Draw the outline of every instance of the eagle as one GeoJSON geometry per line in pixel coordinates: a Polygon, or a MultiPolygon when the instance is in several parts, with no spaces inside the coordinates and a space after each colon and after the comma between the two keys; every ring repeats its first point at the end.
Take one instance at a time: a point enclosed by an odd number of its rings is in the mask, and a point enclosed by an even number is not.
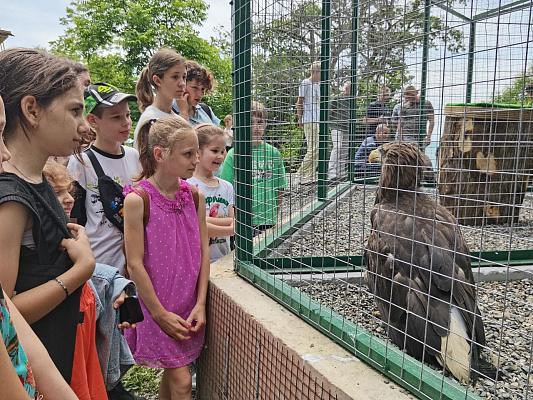
{"type": "Polygon", "coordinates": [[[432,164],[415,143],[393,142],[382,145],[374,151],[373,157],[381,160],[382,168],[375,203],[371,215],[371,231],[364,251],[365,279],[370,291],[373,295],[381,318],[387,325],[387,335],[394,344],[418,360],[443,367],[462,383],[475,382],[479,375],[495,379],[496,371],[492,365],[480,357],[480,351],[486,342],[484,324],[477,303],[476,288],[471,266],[468,247],[453,215],[429,195],[421,191],[420,184],[424,172],[432,164]]]}

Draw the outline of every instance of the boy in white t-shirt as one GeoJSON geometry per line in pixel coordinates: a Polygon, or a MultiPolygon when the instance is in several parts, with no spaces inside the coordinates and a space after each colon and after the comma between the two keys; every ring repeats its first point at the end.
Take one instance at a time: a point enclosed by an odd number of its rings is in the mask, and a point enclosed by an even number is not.
{"type": "Polygon", "coordinates": [[[199,160],[194,175],[186,181],[192,185],[196,185],[205,196],[206,214],[210,248],[210,257],[211,263],[231,252],[230,237],[234,235],[234,192],[232,184],[213,175],[222,164],[226,155],[224,131],[220,128],[210,124],[201,124],[195,127],[197,132],[199,145],[199,160]]]}
{"type": "Polygon", "coordinates": [[[128,102],[137,100],[135,96],[119,92],[116,88],[104,83],[89,85],[85,93],[85,110],[87,121],[96,134],[96,139],[89,149],[77,156],[71,156],[68,165],[68,170],[71,175],[85,192],[85,202],[80,207],[76,207],[73,216],[80,220],[86,218],[85,229],[90,240],[92,249],[97,262],[115,267],[123,274],[125,262],[123,251],[123,232],[106,217],[100,195],[98,184],[98,176],[89,157],[88,151],[93,154],[105,174],[122,187],[133,182],[133,178],[140,172],[139,154],[137,150],[122,145],[129,135],[132,124],[128,102]],[[85,211],[85,215],[78,215],[80,208],[85,211]],[[83,162],[80,162],[80,155],[83,162]]]}

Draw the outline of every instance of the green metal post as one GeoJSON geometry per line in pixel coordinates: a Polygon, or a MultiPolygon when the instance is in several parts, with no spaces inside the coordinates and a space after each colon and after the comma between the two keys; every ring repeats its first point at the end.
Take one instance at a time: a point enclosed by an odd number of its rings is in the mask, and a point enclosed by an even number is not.
{"type": "Polygon", "coordinates": [[[327,166],[328,168],[327,152],[329,133],[328,121],[329,117],[329,81],[330,59],[330,35],[331,23],[330,19],[331,13],[331,4],[330,0],[322,0],[321,46],[321,72],[320,95],[320,113],[319,150],[318,173],[318,200],[323,202],[327,197],[327,166]]]}
{"type": "Polygon", "coordinates": [[[233,29],[234,44],[233,57],[233,113],[236,123],[234,157],[234,184],[236,200],[236,259],[242,261],[253,261],[252,204],[252,158],[251,135],[251,115],[250,111],[251,101],[251,11],[250,0],[234,0],[233,29]]]}
{"type": "Polygon", "coordinates": [[[350,181],[355,178],[354,171],[355,165],[353,161],[355,158],[357,138],[357,133],[358,125],[356,121],[357,115],[357,102],[358,84],[357,75],[358,53],[358,42],[359,20],[359,0],[352,0],[352,40],[351,47],[350,86],[351,86],[349,103],[350,109],[349,140],[349,152],[348,175],[350,181]]]}
{"type": "MultiPolygon", "coordinates": [[[[424,0],[424,31],[423,42],[422,65],[421,90],[420,98],[421,110],[425,110],[425,106],[427,90],[428,63],[429,53],[429,33],[430,27],[431,5],[431,0],[424,0]]],[[[421,112],[420,119],[420,125],[419,138],[425,137],[427,128],[427,116],[425,112],[421,112]]]]}
{"type": "Polygon", "coordinates": [[[472,99],[472,92],[473,76],[474,66],[475,52],[474,54],[475,48],[476,24],[476,21],[470,22],[469,39],[467,74],[466,93],[466,97],[465,102],[470,103],[472,99]]]}

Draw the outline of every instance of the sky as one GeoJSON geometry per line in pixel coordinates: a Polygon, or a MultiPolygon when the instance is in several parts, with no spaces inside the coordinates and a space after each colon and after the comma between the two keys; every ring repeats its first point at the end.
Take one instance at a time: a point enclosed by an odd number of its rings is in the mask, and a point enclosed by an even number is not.
{"type": "MultiPolygon", "coordinates": [[[[48,47],[48,43],[55,39],[63,33],[63,27],[60,23],[60,18],[64,16],[66,7],[70,4],[70,0],[52,0],[48,1],[36,0],[0,0],[0,29],[9,30],[15,35],[5,42],[5,47],[48,47]]],[[[215,27],[222,26],[229,32],[231,28],[231,9],[229,0],[206,0],[209,5],[208,18],[203,27],[199,28],[200,36],[208,39],[215,34],[215,27]]]]}

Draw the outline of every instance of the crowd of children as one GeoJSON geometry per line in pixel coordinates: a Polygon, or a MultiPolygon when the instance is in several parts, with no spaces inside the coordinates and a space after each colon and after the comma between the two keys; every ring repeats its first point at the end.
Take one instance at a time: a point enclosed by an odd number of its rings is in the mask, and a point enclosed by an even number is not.
{"type": "MultiPolygon", "coordinates": [[[[216,84],[209,70],[169,49],[157,50],[139,76],[135,95],[124,93],[107,83],[90,84],[90,73],[82,64],[35,49],[19,49],[0,51],[0,255],[0,331],[4,345],[0,347],[0,392],[13,393],[12,399],[44,398],[49,399],[139,399],[122,386],[121,377],[134,364],[164,369],[159,390],[159,399],[190,399],[192,388],[189,366],[198,358],[203,347],[206,324],[206,301],[210,263],[230,253],[234,231],[233,138],[231,115],[224,118],[226,129],[219,128],[220,121],[202,99],[216,84]],[[129,104],[136,100],[142,113],[134,133],[134,148],[123,145],[131,133],[132,121],[129,104]]],[[[278,151],[263,140],[267,117],[265,108],[257,102],[252,106],[253,222],[256,233],[276,224],[282,189],[287,185],[282,159],[278,151]]]]}

